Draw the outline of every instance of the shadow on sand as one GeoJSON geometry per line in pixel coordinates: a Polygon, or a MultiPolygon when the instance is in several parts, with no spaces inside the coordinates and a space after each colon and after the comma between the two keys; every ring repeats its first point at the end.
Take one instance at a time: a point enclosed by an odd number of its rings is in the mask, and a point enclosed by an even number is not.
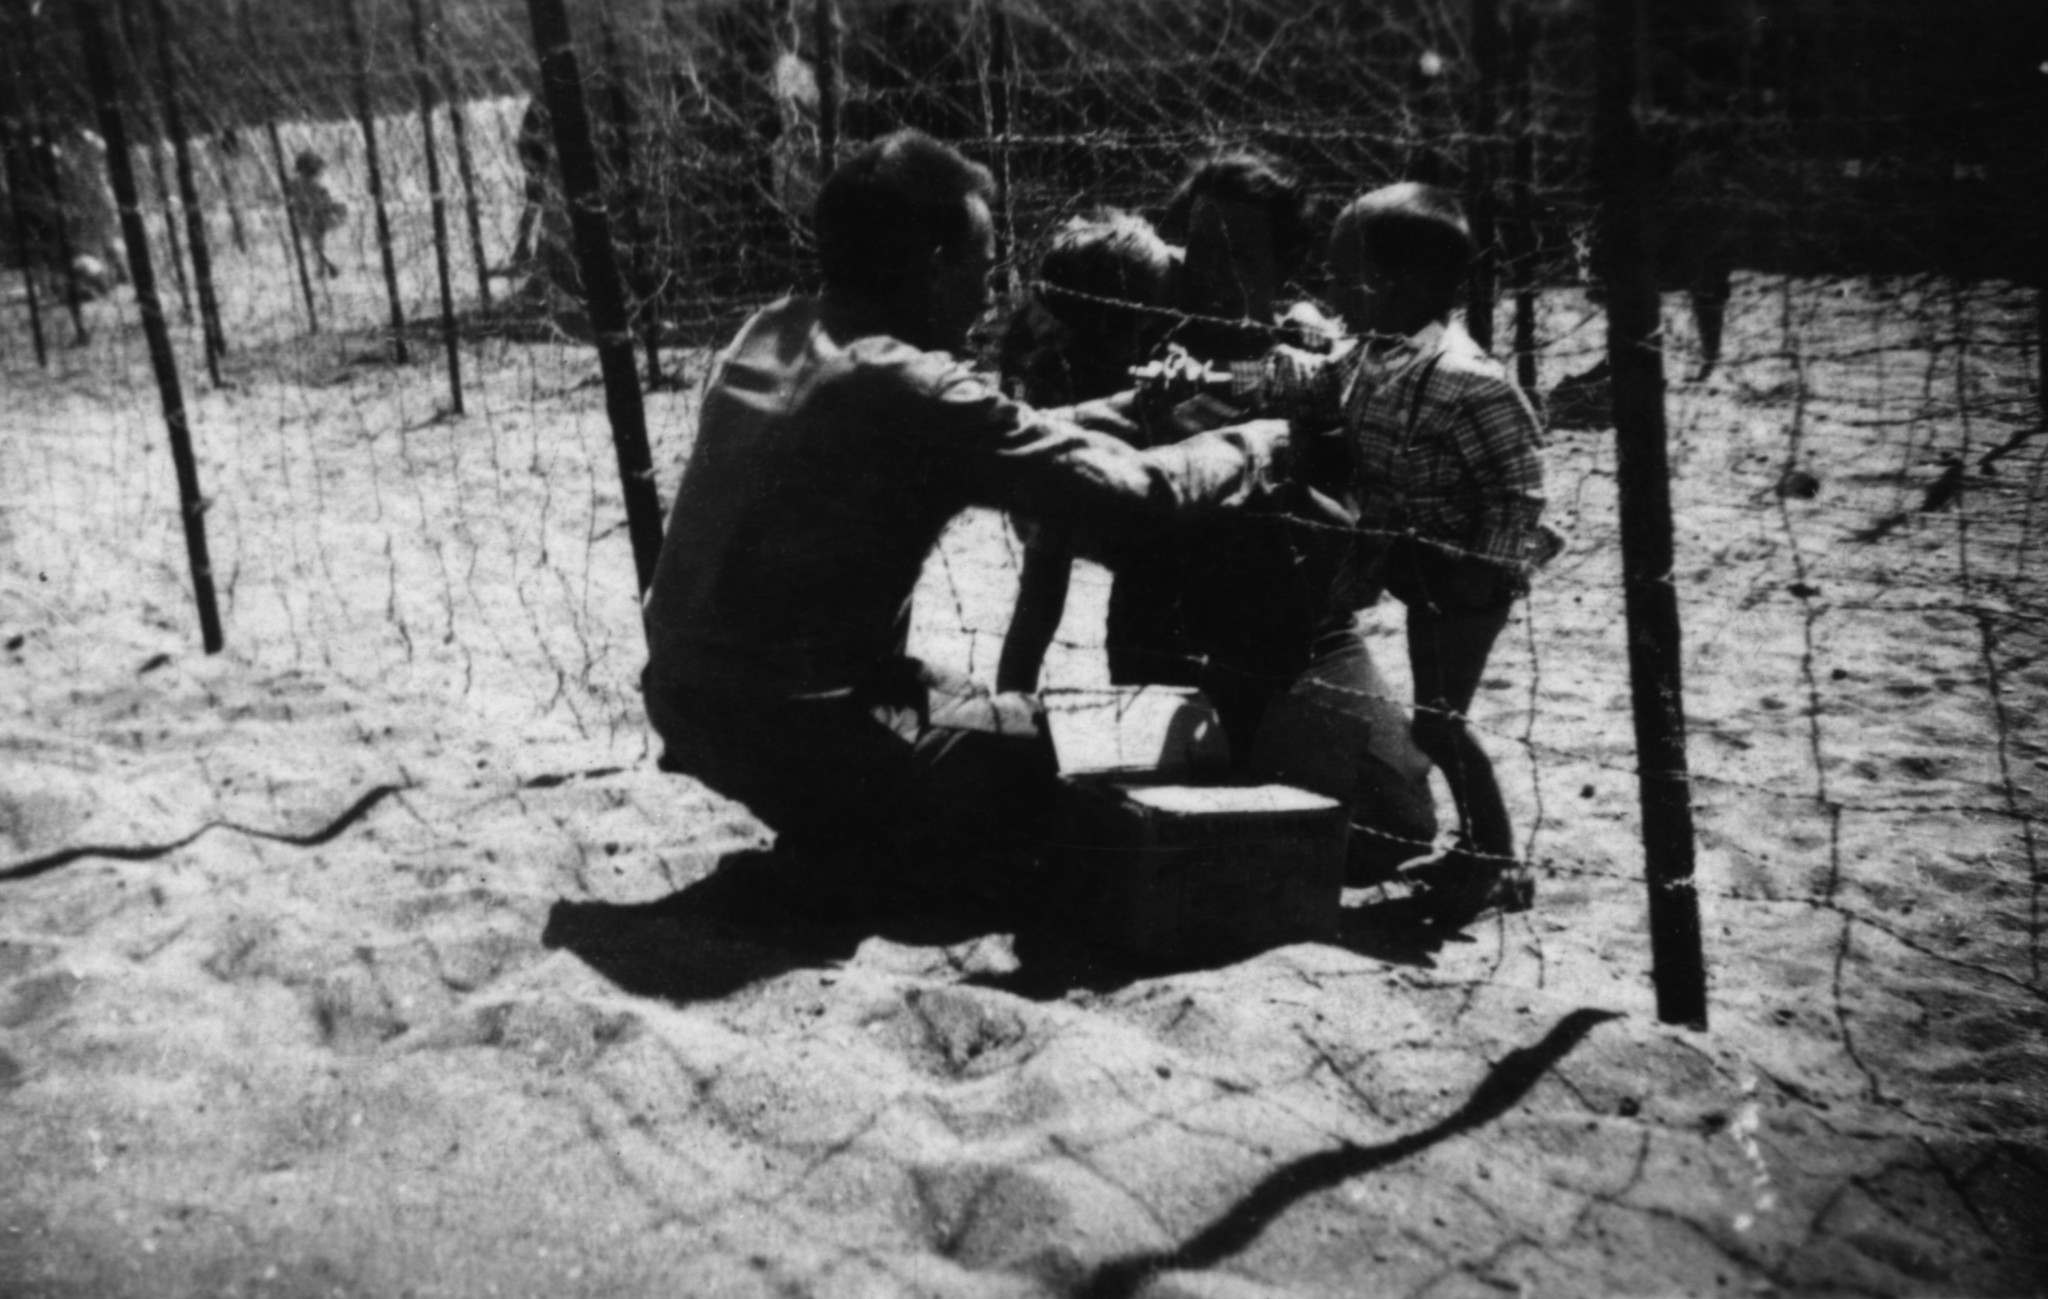
{"type": "MultiPolygon", "coordinates": [[[[708,876],[666,897],[638,904],[560,901],[551,910],[541,940],[546,947],[572,952],[626,992],[684,1004],[720,998],[795,969],[831,967],[848,959],[872,936],[911,946],[947,947],[992,934],[1012,934],[1015,969],[971,974],[964,981],[1037,1000],[1057,999],[1075,991],[1108,993],[1147,978],[1230,965],[1254,952],[1171,966],[1144,962],[1086,940],[1049,889],[1016,888],[969,897],[810,871],[771,851],[755,849],[727,855],[708,876]]],[[[1441,944],[1405,899],[1347,907],[1336,944],[1377,961],[1428,968],[1441,944]]]]}

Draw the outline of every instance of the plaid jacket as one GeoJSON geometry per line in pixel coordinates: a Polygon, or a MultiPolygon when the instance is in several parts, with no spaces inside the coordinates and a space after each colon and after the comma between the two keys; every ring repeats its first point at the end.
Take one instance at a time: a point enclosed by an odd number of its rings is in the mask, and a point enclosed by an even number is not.
{"type": "Polygon", "coordinates": [[[1232,392],[1265,413],[1286,416],[1305,431],[1342,426],[1354,459],[1361,530],[1387,537],[1407,534],[1507,569],[1524,581],[1536,564],[1539,520],[1544,503],[1540,424],[1526,398],[1460,326],[1439,324],[1392,346],[1367,341],[1325,357],[1281,347],[1262,359],[1232,367],[1232,392]]]}

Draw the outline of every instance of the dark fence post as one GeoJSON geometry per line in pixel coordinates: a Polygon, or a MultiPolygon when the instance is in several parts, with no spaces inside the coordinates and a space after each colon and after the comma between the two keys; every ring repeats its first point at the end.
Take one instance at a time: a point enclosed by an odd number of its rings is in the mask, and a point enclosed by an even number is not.
{"type": "Polygon", "coordinates": [[[813,15],[819,97],[817,174],[821,184],[836,167],[841,114],[844,25],[838,0],[815,0],[813,15]]]}
{"type": "MultiPolygon", "coordinates": [[[[33,255],[29,255],[32,236],[23,209],[25,191],[21,165],[28,150],[27,134],[7,109],[7,104],[0,104],[0,153],[4,155],[4,172],[8,193],[11,222],[17,247],[23,251],[22,272],[32,340],[38,366],[48,368],[48,347],[42,321],[42,313],[33,255]]],[[[0,69],[7,87],[14,85],[12,68],[0,69]]]]}
{"type": "Polygon", "coordinates": [[[1517,4],[1510,27],[1512,77],[1515,96],[1514,124],[1515,132],[1511,163],[1512,213],[1508,227],[1510,271],[1514,297],[1514,349],[1517,383],[1533,400],[1539,398],[1535,279],[1539,245],[1535,211],[1537,126],[1534,109],[1534,56],[1537,38],[1537,21],[1525,2],[1517,4]]]}
{"type": "Polygon", "coordinates": [[[43,326],[40,295],[36,279],[34,245],[40,239],[31,233],[30,219],[24,209],[29,191],[23,167],[33,164],[31,145],[33,135],[14,101],[14,87],[19,84],[11,50],[0,50],[0,169],[6,181],[10,220],[16,246],[22,255],[22,273],[32,341],[39,367],[48,368],[48,345],[43,326]]]}
{"type": "MultiPolygon", "coordinates": [[[[49,235],[55,241],[66,306],[74,325],[74,346],[83,346],[90,342],[75,263],[78,250],[72,238],[64,184],[61,151],[71,144],[62,131],[59,118],[48,111],[49,92],[37,39],[41,14],[31,6],[27,11],[24,37],[30,74],[28,88],[31,104],[23,119],[31,128],[31,136],[39,132],[48,150],[29,150],[24,160],[30,168],[47,165],[49,174],[41,178],[41,191],[49,196],[47,215],[50,225],[49,235]]],[[[19,73],[10,59],[7,73],[11,78],[19,73]]]]}
{"type": "Polygon", "coordinates": [[[1651,264],[1651,241],[1640,137],[1638,47],[1641,0],[1595,0],[1599,82],[1593,144],[1600,199],[1598,239],[1607,287],[1608,348],[1616,435],[1624,591],[1654,972],[1660,1020],[1704,1028],[1707,1021],[1706,980],[1694,866],[1694,840],[1681,673],[1681,626],[1673,576],[1674,554],[1660,333],[1660,304],[1651,264]]]}
{"type": "Polygon", "coordinates": [[[607,219],[578,66],[562,0],[526,0],[557,157],[576,240],[581,279],[596,339],[640,593],[649,589],[660,550],[662,525],[627,314],[607,219]]]}
{"type": "Polygon", "coordinates": [[[477,281],[480,309],[487,313],[491,310],[492,301],[476,173],[468,132],[468,125],[450,55],[445,13],[437,3],[434,37],[435,57],[448,103],[448,110],[459,178],[463,188],[466,222],[477,281]]]}
{"type": "Polygon", "coordinates": [[[303,296],[309,319],[309,332],[318,333],[320,328],[315,296],[304,248],[304,242],[289,195],[290,178],[277,124],[273,118],[265,124],[281,194],[286,196],[284,203],[289,250],[295,261],[303,296]]]}
{"type": "Polygon", "coordinates": [[[438,156],[434,121],[435,93],[422,0],[409,0],[423,145],[429,189],[441,311],[441,323],[451,395],[451,415],[464,414],[459,341],[453,299],[446,202],[438,156]]]}
{"type": "MultiPolygon", "coordinates": [[[[148,156],[157,196],[162,207],[166,239],[175,283],[180,299],[182,317],[187,324],[191,321],[193,309],[168,176],[164,165],[160,140],[152,140],[148,147],[148,156]]],[[[140,44],[135,31],[131,0],[116,0],[116,13],[121,39],[131,61],[139,58],[140,44]]]]}
{"type": "Polygon", "coordinates": [[[217,608],[204,525],[205,510],[172,346],[155,280],[132,167],[116,78],[96,0],[75,0],[74,7],[102,135],[107,145],[110,179],[117,201],[130,262],[131,277],[162,402],[179,489],[183,526],[206,653],[218,653],[224,642],[217,608]]]}
{"type": "Polygon", "coordinates": [[[1490,349],[1493,343],[1497,272],[1495,174],[1495,141],[1499,131],[1499,95],[1501,28],[1499,0],[1470,0],[1471,37],[1475,75],[1472,89],[1468,162],[1469,217],[1474,245],[1466,320],[1468,331],[1481,348],[1490,349]]]}
{"type": "Polygon", "coordinates": [[[365,141],[367,176],[390,311],[393,359],[403,366],[410,358],[390,222],[385,196],[372,99],[370,94],[368,51],[355,0],[340,0],[346,36],[352,53],[355,102],[360,126],[365,141]]]}
{"type": "Polygon", "coordinates": [[[613,135],[611,163],[616,195],[629,253],[628,272],[634,302],[628,316],[637,315],[647,366],[647,385],[652,390],[663,383],[659,348],[660,314],[653,299],[655,276],[651,267],[652,241],[645,217],[645,196],[633,142],[638,119],[628,88],[624,63],[610,18],[602,18],[600,36],[608,84],[606,108],[613,135]]]}
{"type": "Polygon", "coordinates": [[[174,63],[170,17],[164,0],[151,0],[160,70],[160,101],[174,156],[181,203],[184,208],[195,283],[199,302],[205,355],[209,376],[216,388],[223,386],[219,363],[226,349],[212,273],[211,252],[184,122],[174,63]]]}
{"type": "MultiPolygon", "coordinates": [[[[280,202],[284,210],[288,252],[295,264],[309,320],[309,332],[318,334],[320,326],[311,277],[305,255],[304,240],[290,199],[290,178],[276,120],[275,104],[265,116],[264,127],[276,171],[280,202]]],[[[243,39],[253,60],[258,49],[249,0],[240,0],[239,19],[243,39]]],[[[273,94],[277,93],[273,82],[273,94]]]]}

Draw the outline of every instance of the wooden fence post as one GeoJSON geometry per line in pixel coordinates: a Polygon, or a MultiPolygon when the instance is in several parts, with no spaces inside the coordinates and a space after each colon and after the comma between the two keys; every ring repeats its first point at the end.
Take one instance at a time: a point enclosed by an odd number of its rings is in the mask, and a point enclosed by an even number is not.
{"type": "Polygon", "coordinates": [[[179,490],[183,526],[206,653],[217,653],[224,643],[217,607],[204,525],[205,510],[174,355],[152,267],[148,238],[141,214],[113,62],[110,58],[97,0],[74,0],[73,5],[102,134],[108,147],[109,176],[116,197],[130,261],[130,273],[161,398],[179,490]]]}
{"type": "Polygon", "coordinates": [[[451,396],[450,414],[464,414],[459,340],[453,298],[447,215],[433,119],[436,95],[428,48],[428,40],[422,0],[409,0],[423,146],[428,181],[441,313],[441,324],[451,396]]]}
{"type": "Polygon", "coordinates": [[[1651,263],[1652,246],[1640,143],[1638,45],[1641,0],[1595,0],[1599,82],[1593,143],[1600,202],[1598,234],[1607,282],[1608,353],[1616,434],[1624,593],[1655,985],[1660,1020],[1704,1028],[1707,1022],[1706,977],[1694,867],[1694,840],[1681,669],[1682,633],[1673,576],[1674,548],[1660,334],[1660,304],[1651,263]]]}
{"type": "Polygon", "coordinates": [[[434,46],[436,59],[448,105],[448,111],[459,179],[463,188],[466,223],[477,282],[480,309],[488,315],[492,307],[492,297],[483,232],[477,179],[468,131],[468,125],[450,55],[445,13],[437,1],[434,46]]]}
{"type": "Polygon", "coordinates": [[[627,273],[633,297],[628,319],[637,314],[647,367],[647,385],[652,390],[663,383],[659,348],[660,314],[654,301],[655,276],[651,267],[652,241],[645,217],[645,196],[633,141],[638,119],[627,84],[624,62],[610,19],[601,19],[600,38],[608,84],[606,109],[613,135],[611,163],[618,206],[628,249],[627,273]]]}
{"type": "MultiPolygon", "coordinates": [[[[280,200],[284,209],[288,252],[295,264],[309,320],[309,332],[318,333],[320,328],[317,307],[304,247],[304,239],[298,225],[296,213],[290,201],[290,179],[273,104],[265,116],[264,127],[276,172],[280,200]]],[[[240,0],[238,15],[242,38],[253,59],[257,47],[249,0],[240,0]]]]}
{"type": "MultiPolygon", "coordinates": [[[[4,153],[4,173],[7,187],[11,220],[16,246],[23,250],[22,272],[33,347],[39,367],[48,368],[48,345],[43,326],[41,305],[33,257],[26,255],[31,245],[29,224],[22,211],[24,190],[20,159],[27,150],[24,132],[6,111],[4,105],[0,107],[0,153],[4,153]]],[[[3,70],[8,85],[13,84],[10,70],[3,70]]]]}
{"type": "MultiPolygon", "coordinates": [[[[49,152],[29,150],[23,160],[32,169],[47,162],[50,174],[41,178],[44,190],[50,197],[48,215],[62,277],[64,300],[74,325],[74,346],[84,346],[91,340],[85,321],[79,282],[74,270],[77,250],[71,235],[68,207],[64,200],[63,162],[60,154],[67,142],[56,117],[48,112],[49,92],[38,41],[40,13],[30,6],[25,14],[26,22],[24,36],[29,70],[28,89],[30,104],[22,119],[32,139],[39,133],[49,152]]],[[[10,58],[5,72],[12,78],[20,74],[10,58]]]]}
{"type": "Polygon", "coordinates": [[[39,367],[48,368],[48,344],[44,329],[29,219],[24,209],[28,187],[22,166],[32,163],[30,147],[33,136],[14,102],[13,91],[18,82],[11,51],[0,49],[0,169],[4,169],[10,218],[15,244],[22,254],[22,273],[33,347],[39,367]]]}
{"type": "Polygon", "coordinates": [[[160,86],[159,97],[174,156],[181,203],[184,207],[194,280],[199,303],[207,371],[216,389],[223,386],[219,362],[226,349],[212,272],[211,252],[184,122],[172,48],[172,27],[165,0],[151,0],[159,63],[160,86]]]}
{"type": "MultiPolygon", "coordinates": [[[[171,186],[162,156],[161,141],[152,140],[147,149],[155,190],[163,212],[165,233],[175,286],[179,294],[182,319],[189,324],[194,314],[173,203],[171,186]]],[[[139,57],[140,45],[135,29],[131,0],[115,0],[116,14],[121,41],[132,64],[139,57]]]]}
{"type": "Polygon", "coordinates": [[[644,595],[651,583],[661,544],[662,524],[627,313],[607,217],[577,61],[562,0],[526,0],[561,175],[576,241],[581,278],[599,355],[640,593],[644,595]]]}
{"type": "Polygon", "coordinates": [[[368,51],[355,0],[340,0],[346,37],[352,53],[355,105],[365,143],[367,177],[389,306],[394,360],[403,366],[410,359],[405,320],[388,210],[386,202],[372,100],[369,89],[369,66],[368,51]]]}

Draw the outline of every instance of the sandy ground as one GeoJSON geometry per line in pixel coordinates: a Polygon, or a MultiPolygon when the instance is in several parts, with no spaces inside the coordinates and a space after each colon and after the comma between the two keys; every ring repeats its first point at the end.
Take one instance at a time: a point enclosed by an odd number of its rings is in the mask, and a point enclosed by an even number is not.
{"type": "MultiPolygon", "coordinates": [[[[138,335],[100,305],[98,340],[37,370],[9,306],[0,549],[0,1296],[891,1295],[2040,1294],[2048,1285],[2048,1016],[2041,965],[2042,644],[2038,442],[1968,480],[1956,507],[1915,511],[1949,454],[1973,457],[2033,417],[2025,299],[2000,291],[1742,279],[1727,373],[1672,394],[1680,560],[1712,1028],[1665,1027],[1654,1014],[1620,602],[1611,434],[1559,431],[1551,455],[1554,513],[1573,539],[1507,635],[1477,711],[1541,884],[1536,909],[1424,944],[1370,891],[1348,894],[1345,937],[1208,968],[1148,973],[1054,935],[914,911],[841,923],[779,915],[747,895],[747,864],[767,836],[743,809],[658,770],[633,683],[641,663],[630,559],[593,359],[573,346],[481,341],[466,348],[468,415],[444,419],[445,382],[428,339],[409,369],[357,361],[369,341],[330,332],[237,351],[217,392],[181,332],[228,649],[200,654],[166,445],[138,335]],[[1813,500],[1774,491],[1790,466],[1820,480],[1813,500]]],[[[950,534],[920,593],[918,643],[936,659],[990,675],[1014,584],[1016,544],[1001,519],[971,515],[950,534]]],[[[1075,698],[1101,682],[1102,575],[1080,581],[1050,676],[1075,698]]],[[[1575,292],[1546,302],[1546,383],[1579,366],[1599,338],[1575,292]]],[[[664,497],[689,448],[688,390],[650,398],[664,497]]],[[[351,250],[338,292],[375,305],[372,259],[351,250]]],[[[1398,613],[1372,627],[1398,680],[1398,613]]],[[[289,286],[278,252],[250,280],[289,286]]]]}

